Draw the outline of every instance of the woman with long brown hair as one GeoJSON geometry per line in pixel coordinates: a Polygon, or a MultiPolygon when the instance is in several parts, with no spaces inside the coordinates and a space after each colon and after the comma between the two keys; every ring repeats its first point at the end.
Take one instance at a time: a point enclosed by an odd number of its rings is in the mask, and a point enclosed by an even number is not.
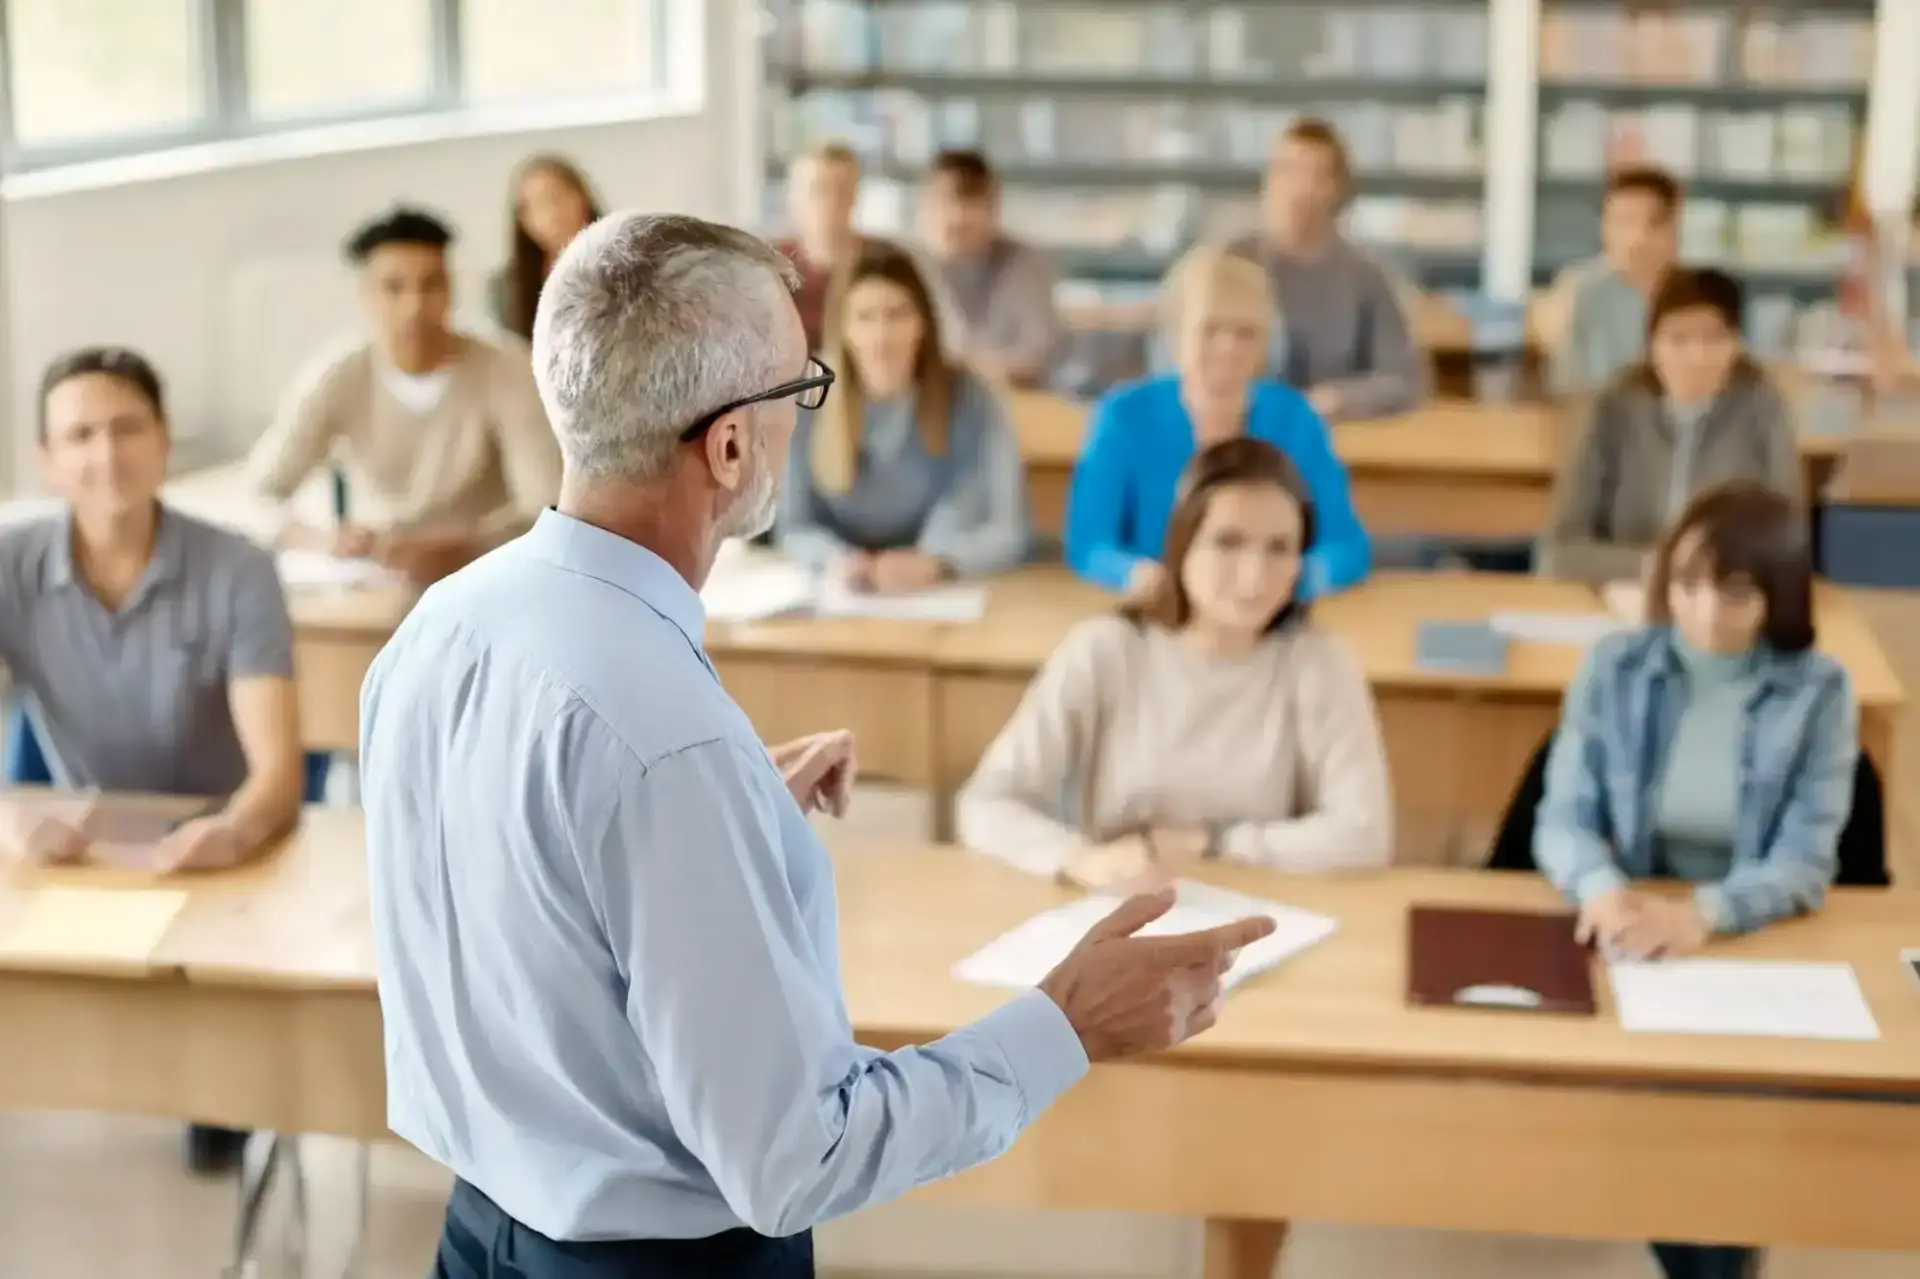
{"type": "Polygon", "coordinates": [[[601,207],[582,171],[572,162],[554,154],[538,154],[523,162],[513,178],[509,259],[489,283],[489,303],[494,321],[504,330],[530,341],[538,299],[553,262],[578,233],[602,215],[601,207]]]}
{"type": "Polygon", "coordinates": [[[923,589],[951,577],[991,574],[1013,567],[1025,557],[1029,540],[1023,464],[1003,406],[992,388],[945,355],[930,286],[908,253],[886,242],[869,242],[855,259],[829,324],[825,362],[839,373],[835,393],[820,410],[801,413],[792,446],[778,529],[779,546],[795,559],[829,568],[855,589],[890,593],[923,589]]]}

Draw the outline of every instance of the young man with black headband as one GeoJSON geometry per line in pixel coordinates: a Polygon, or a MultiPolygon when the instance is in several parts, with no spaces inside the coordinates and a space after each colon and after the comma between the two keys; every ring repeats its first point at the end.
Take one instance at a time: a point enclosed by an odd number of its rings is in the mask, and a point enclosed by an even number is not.
{"type": "Polygon", "coordinates": [[[248,467],[258,489],[273,500],[286,503],[315,471],[331,462],[341,469],[343,497],[331,527],[289,518],[282,544],[377,560],[423,584],[444,576],[523,530],[558,495],[560,459],[534,384],[527,347],[513,338],[459,333],[450,324],[452,301],[447,255],[453,232],[431,214],[399,207],[357,229],[344,248],[358,274],[369,334],[321,358],[288,393],[272,426],[254,448],[248,467]]]}

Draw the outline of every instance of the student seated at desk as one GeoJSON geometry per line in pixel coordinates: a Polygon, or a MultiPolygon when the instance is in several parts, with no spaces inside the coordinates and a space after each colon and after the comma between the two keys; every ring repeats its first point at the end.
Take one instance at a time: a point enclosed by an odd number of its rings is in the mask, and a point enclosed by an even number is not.
{"type": "Polygon", "coordinates": [[[1743,301],[1740,285],[1721,271],[1680,269],[1670,272],[1654,296],[1645,361],[1620,372],[1591,405],[1583,435],[1564,462],[1557,481],[1550,524],[1537,549],[1543,574],[1599,583],[1640,578],[1648,550],[1696,492],[1736,477],[1763,481],[1784,494],[1798,495],[1802,484],[1793,418],[1786,400],[1765,370],[1742,352],[1740,331],[1743,301]]]}
{"type": "Polygon", "coordinates": [[[1278,448],[1300,472],[1314,503],[1316,534],[1301,563],[1299,590],[1306,600],[1348,588],[1366,577],[1371,549],[1353,508],[1346,470],[1336,456],[1325,425],[1302,394],[1281,383],[1260,380],[1273,309],[1266,274],[1250,260],[1215,245],[1190,250],[1169,272],[1163,290],[1166,326],[1179,369],[1110,391],[1093,410],[1087,441],[1071,480],[1063,531],[1066,561],[1079,576],[1111,590],[1151,595],[1164,575],[1159,558],[1180,475],[1198,448],[1244,435],[1278,448]]]}
{"type": "MultiPolygon", "coordinates": [[[[161,504],[170,444],[160,379],[146,359],[125,349],[88,348],[57,358],[41,377],[39,439],[44,482],[66,509],[0,530],[0,659],[19,693],[55,784],[63,789],[203,796],[219,806],[168,833],[156,850],[162,867],[222,869],[252,858],[277,842],[297,821],[305,781],[293,677],[292,626],[271,553],[239,535],[201,522],[161,504]]],[[[12,859],[48,864],[84,861],[90,852],[81,833],[29,808],[0,802],[0,851],[12,859]]],[[[231,1168],[246,1134],[196,1127],[189,1135],[189,1160],[202,1172],[231,1168]]]]}
{"type": "Polygon", "coordinates": [[[1605,386],[1620,370],[1640,361],[1644,347],[1650,300],[1677,259],[1681,188],[1665,171],[1647,166],[1630,166],[1618,170],[1610,176],[1601,209],[1602,258],[1597,267],[1583,269],[1572,279],[1566,324],[1550,354],[1548,384],[1559,395],[1590,394],[1605,386]]]}
{"type": "Polygon", "coordinates": [[[492,319],[503,331],[530,342],[538,300],[554,261],[579,232],[601,216],[601,207],[583,173],[572,162],[555,155],[537,155],[523,162],[512,182],[509,259],[489,281],[488,304],[492,319]]]}
{"type": "MultiPolygon", "coordinates": [[[[854,265],[867,250],[893,243],[858,231],[854,222],[861,177],[859,159],[851,148],[840,142],[817,143],[793,163],[788,176],[787,197],[795,235],[773,239],[773,246],[792,262],[801,279],[793,296],[812,352],[823,352],[830,343],[834,316],[854,265]]],[[[949,354],[964,344],[965,324],[937,266],[903,243],[892,246],[910,256],[924,276],[949,354]]]]}
{"type": "Polygon", "coordinates": [[[453,331],[447,254],[452,232],[428,214],[400,208],[358,229],[345,248],[357,270],[372,336],[322,358],[297,382],[248,460],[254,486],[272,501],[287,502],[316,471],[332,462],[344,471],[354,516],[329,528],[290,520],[282,535],[283,545],[376,560],[422,583],[442,577],[522,531],[559,492],[560,456],[537,393],[526,346],[511,336],[488,338],[453,331]]]}
{"type": "Polygon", "coordinates": [[[1067,336],[1054,299],[1055,275],[1042,253],[1008,236],[1000,225],[1000,181],[979,151],[948,150],[935,157],[921,200],[920,217],[923,234],[941,268],[945,287],[958,308],[965,325],[964,358],[973,368],[998,381],[1025,388],[1044,384],[1063,352],[1067,336]]]}
{"type": "Polygon", "coordinates": [[[1342,641],[1309,625],[1301,585],[1317,512],[1297,471],[1282,453],[1264,441],[1242,438],[1213,445],[1193,459],[1167,530],[1166,569],[1149,596],[1077,626],[1048,660],[957,800],[957,823],[962,842],[1035,873],[1059,875],[1090,888],[1133,880],[1151,870],[1210,856],[1298,871],[1384,865],[1391,853],[1391,806],[1381,732],[1365,675],[1342,641]],[[1062,818],[1062,796],[1076,782],[1088,801],[1083,823],[1062,818]]]}
{"type": "Polygon", "coordinates": [[[1269,375],[1303,391],[1319,415],[1330,422],[1386,416],[1413,409],[1427,391],[1427,357],[1416,344],[1407,315],[1384,267],[1340,233],[1340,216],[1353,195],[1353,176],[1347,149],[1339,134],[1325,121],[1310,118],[1294,121],[1275,139],[1262,193],[1264,232],[1235,246],[1269,272],[1275,316],[1270,331],[1269,375]]]}
{"type": "Polygon", "coordinates": [[[891,593],[924,589],[954,577],[988,575],[1012,568],[1024,559],[1030,544],[1023,461],[997,393],[943,355],[938,322],[926,282],[910,255],[892,245],[868,245],[851,270],[836,331],[829,333],[829,361],[840,368],[838,387],[822,406],[798,415],[777,524],[778,547],[792,558],[832,570],[855,589],[891,593]]]}
{"type": "MultiPolygon", "coordinates": [[[[1682,515],[1656,556],[1649,587],[1649,625],[1597,643],[1567,694],[1535,827],[1534,857],[1546,876],[1578,906],[1582,936],[1625,956],[1676,956],[1820,907],[1837,868],[1837,845],[1851,805],[1858,749],[1858,711],[1847,675],[1835,660],[1814,650],[1812,563],[1804,520],[1789,499],[1751,482],[1735,482],[1700,495],[1682,515]],[[1655,895],[1636,886],[1655,877],[1695,884],[1691,895],[1655,895]]],[[[1754,1273],[1758,1256],[1749,1249],[1663,1244],[1654,1245],[1667,1279],[1733,1279],[1754,1273]]]]}

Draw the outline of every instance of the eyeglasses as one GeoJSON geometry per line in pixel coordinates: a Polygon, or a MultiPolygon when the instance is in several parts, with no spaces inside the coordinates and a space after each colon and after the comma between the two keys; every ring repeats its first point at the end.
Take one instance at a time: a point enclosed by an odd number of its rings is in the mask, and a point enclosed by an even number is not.
{"type": "Polygon", "coordinates": [[[699,439],[721,418],[727,414],[755,404],[794,398],[802,409],[817,410],[825,403],[829,390],[836,380],[836,374],[819,359],[809,357],[803,376],[770,389],[723,405],[699,418],[681,432],[679,438],[682,443],[690,443],[699,439]]]}

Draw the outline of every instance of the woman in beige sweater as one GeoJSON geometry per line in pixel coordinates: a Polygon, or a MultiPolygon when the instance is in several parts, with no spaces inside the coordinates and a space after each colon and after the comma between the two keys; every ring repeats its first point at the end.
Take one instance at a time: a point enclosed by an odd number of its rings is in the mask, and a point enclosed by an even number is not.
{"type": "Polygon", "coordinates": [[[1284,455],[1267,443],[1242,436],[1204,450],[1188,465],[1168,528],[1164,560],[1168,571],[1150,598],[1079,625],[1048,660],[957,800],[958,831],[964,844],[1037,874],[1056,875],[1088,887],[1115,885],[1208,856],[1299,872],[1385,865],[1391,849],[1391,804],[1382,736],[1364,673],[1341,641],[1308,625],[1298,595],[1302,550],[1311,543],[1313,514],[1304,487],[1284,455]],[[1079,822],[1063,811],[1077,785],[1081,797],[1079,822]]]}

